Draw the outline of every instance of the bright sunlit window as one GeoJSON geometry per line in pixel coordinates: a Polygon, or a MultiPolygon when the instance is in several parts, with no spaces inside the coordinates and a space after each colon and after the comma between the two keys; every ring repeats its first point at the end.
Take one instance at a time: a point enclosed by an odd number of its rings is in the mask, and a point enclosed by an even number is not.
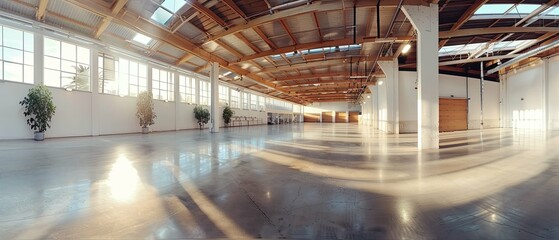
{"type": "Polygon", "coordinates": [[[242,109],[244,109],[248,110],[249,108],[249,102],[250,96],[249,98],[249,93],[243,92],[242,95],[242,109]]]}
{"type": "Polygon", "coordinates": [[[196,93],[195,94],[196,85],[195,78],[184,75],[180,74],[182,75],[179,75],[179,92],[181,96],[181,102],[191,103],[195,103],[195,99],[196,93]]]}
{"type": "Polygon", "coordinates": [[[199,104],[202,105],[210,105],[211,94],[210,91],[210,83],[206,81],[199,81],[199,104]]]}
{"type": "Polygon", "coordinates": [[[6,27],[0,26],[0,79],[9,81],[29,83],[34,83],[34,38],[32,33],[25,32],[6,27]]]}
{"type": "Polygon", "coordinates": [[[235,90],[236,89],[231,89],[230,93],[231,97],[230,100],[230,104],[231,108],[239,108],[239,101],[240,95],[239,91],[235,90]]]}
{"type": "Polygon", "coordinates": [[[219,85],[219,90],[218,88],[219,96],[219,101],[220,105],[224,106],[228,105],[229,99],[229,87],[225,86],[219,85]]]}
{"type": "Polygon", "coordinates": [[[170,101],[174,101],[174,73],[162,69],[152,68],[152,88],[153,98],[156,99],[170,101]]]}
{"type": "Polygon", "coordinates": [[[108,54],[100,53],[98,58],[99,72],[99,93],[118,95],[123,96],[137,96],[139,93],[147,90],[147,66],[141,63],[123,58],[116,58],[108,54]]]}
{"type": "Polygon", "coordinates": [[[474,43],[472,44],[447,46],[443,47],[439,50],[439,56],[465,55],[469,54],[473,54],[479,50],[487,46],[487,52],[493,52],[513,50],[516,48],[530,44],[536,40],[524,40],[506,41],[495,43],[488,46],[484,43],[474,43]]]}
{"type": "Polygon", "coordinates": [[[44,40],[44,84],[53,87],[76,89],[86,91],[90,91],[90,50],[70,43],[60,41],[45,37],[44,40]]]}

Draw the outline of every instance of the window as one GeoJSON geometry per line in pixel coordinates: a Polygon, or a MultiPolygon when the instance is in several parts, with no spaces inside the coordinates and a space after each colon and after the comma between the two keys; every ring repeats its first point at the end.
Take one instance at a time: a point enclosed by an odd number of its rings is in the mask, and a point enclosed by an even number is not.
{"type": "Polygon", "coordinates": [[[257,96],[253,94],[251,94],[250,99],[251,106],[250,107],[251,110],[256,110],[254,111],[258,110],[257,107],[258,106],[257,103],[257,96]]]}
{"type": "Polygon", "coordinates": [[[163,25],[166,25],[175,13],[186,4],[185,0],[164,0],[160,7],[158,7],[151,17],[151,19],[163,25]]]}
{"type": "Polygon", "coordinates": [[[34,83],[34,38],[32,33],[25,32],[6,27],[0,26],[1,35],[0,38],[0,79],[10,81],[28,83],[34,83]]]}
{"type": "Polygon", "coordinates": [[[229,102],[229,87],[220,85],[218,90],[219,92],[219,101],[220,105],[227,106],[229,102]]]}
{"type": "Polygon", "coordinates": [[[209,82],[205,81],[199,81],[200,87],[199,85],[200,99],[199,104],[202,105],[210,105],[210,99],[211,97],[209,87],[209,82]]]}
{"type": "Polygon", "coordinates": [[[90,71],[89,67],[90,63],[90,50],[76,45],[44,37],[44,85],[55,87],[70,88],[79,90],[90,91],[90,71]]]}
{"type": "Polygon", "coordinates": [[[249,93],[243,92],[242,95],[242,103],[243,109],[247,109],[248,111],[249,107],[249,93]]]}
{"type": "Polygon", "coordinates": [[[232,89],[230,95],[231,95],[230,104],[232,108],[238,108],[240,107],[239,102],[240,104],[240,95],[239,91],[235,90],[232,89]]]}
{"type": "Polygon", "coordinates": [[[123,58],[116,58],[107,54],[101,53],[98,58],[99,72],[99,93],[102,93],[125,96],[137,96],[139,93],[147,90],[147,69],[146,65],[123,58]]]}
{"type": "Polygon", "coordinates": [[[183,75],[179,75],[179,92],[181,96],[181,102],[191,103],[195,103],[195,95],[196,97],[195,88],[195,79],[191,77],[183,75]]]}
{"type": "Polygon", "coordinates": [[[168,101],[174,101],[174,74],[168,71],[155,68],[152,68],[152,88],[153,98],[156,99],[168,101]]]}
{"type": "Polygon", "coordinates": [[[260,111],[264,111],[265,109],[265,97],[261,96],[258,96],[258,106],[259,104],[258,110],[260,111]]]}

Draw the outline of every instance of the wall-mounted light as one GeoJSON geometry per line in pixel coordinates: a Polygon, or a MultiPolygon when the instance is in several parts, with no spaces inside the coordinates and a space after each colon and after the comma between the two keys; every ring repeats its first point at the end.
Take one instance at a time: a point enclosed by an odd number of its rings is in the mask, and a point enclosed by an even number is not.
{"type": "Polygon", "coordinates": [[[70,92],[74,90],[71,88],[66,88],[65,90],[70,92]]]}
{"type": "Polygon", "coordinates": [[[370,96],[367,96],[367,98],[370,98],[370,96]]]}
{"type": "Polygon", "coordinates": [[[409,44],[407,44],[403,47],[402,52],[404,54],[405,54],[411,49],[411,45],[409,44]]]}
{"type": "Polygon", "coordinates": [[[383,85],[383,81],[379,81],[378,80],[377,85],[381,86],[379,85],[383,85]]]}

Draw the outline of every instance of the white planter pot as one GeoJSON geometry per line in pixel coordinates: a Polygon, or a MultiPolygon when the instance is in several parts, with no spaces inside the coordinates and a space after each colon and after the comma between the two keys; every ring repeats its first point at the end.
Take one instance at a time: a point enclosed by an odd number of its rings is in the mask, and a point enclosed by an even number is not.
{"type": "Polygon", "coordinates": [[[44,139],[44,132],[35,132],[34,135],[34,140],[37,141],[43,141],[44,139]]]}
{"type": "Polygon", "coordinates": [[[142,127],[142,133],[144,134],[148,134],[149,132],[149,127],[142,127]]]}

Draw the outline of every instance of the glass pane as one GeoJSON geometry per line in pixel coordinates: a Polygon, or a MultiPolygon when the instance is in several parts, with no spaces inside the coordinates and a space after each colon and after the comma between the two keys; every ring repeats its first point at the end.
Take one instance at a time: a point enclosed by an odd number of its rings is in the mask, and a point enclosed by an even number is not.
{"type": "Polygon", "coordinates": [[[75,62],[76,60],[76,46],[72,44],[68,44],[68,43],[63,42],[61,43],[62,47],[62,59],[70,60],[75,62]]]}
{"type": "Polygon", "coordinates": [[[77,47],[77,61],[81,63],[88,64],[90,63],[90,50],[86,48],[81,47],[77,47]]]}
{"type": "Polygon", "coordinates": [[[147,79],[145,78],[139,78],[139,86],[146,87],[147,87],[147,79]]]}
{"type": "Polygon", "coordinates": [[[13,29],[8,27],[4,27],[3,30],[3,42],[4,46],[23,50],[23,32],[18,30],[13,29]]]}
{"type": "Polygon", "coordinates": [[[48,86],[59,87],[60,87],[60,72],[58,71],[53,70],[45,69],[44,74],[45,74],[44,79],[44,84],[48,86]]]}
{"type": "Polygon", "coordinates": [[[482,6],[475,12],[476,15],[489,14],[503,14],[514,5],[512,4],[486,4],[482,6]]]}
{"type": "Polygon", "coordinates": [[[44,38],[44,49],[45,55],[55,57],[60,58],[60,42],[49,38],[44,38]]]}
{"type": "Polygon", "coordinates": [[[74,83],[73,85],[72,83],[76,77],[76,74],[68,73],[61,73],[61,87],[65,88],[70,87],[75,87],[74,83]]]}
{"type": "Polygon", "coordinates": [[[134,62],[130,62],[129,69],[129,73],[132,75],[136,75],[137,77],[138,73],[138,64],[134,62]]]}
{"type": "Polygon", "coordinates": [[[31,65],[31,67],[34,63],[34,54],[30,52],[24,52],[24,63],[27,65],[31,65]]]}
{"type": "Polygon", "coordinates": [[[7,61],[18,63],[23,63],[23,51],[9,48],[4,48],[4,60],[7,61]]]}
{"type": "Polygon", "coordinates": [[[24,82],[26,83],[33,84],[34,82],[34,68],[31,66],[24,66],[24,82]]]}
{"type": "Polygon", "coordinates": [[[142,64],[139,64],[139,76],[143,78],[147,78],[147,69],[146,65],[142,64]]]}
{"type": "Polygon", "coordinates": [[[165,25],[167,22],[172,16],[172,14],[166,10],[160,7],[152,14],[151,19],[163,25],[165,25]]]}
{"type": "Polygon", "coordinates": [[[5,69],[4,76],[4,80],[20,82],[23,82],[23,69],[22,65],[18,64],[9,63],[5,62],[4,65],[4,71],[5,69]]]}
{"type": "Polygon", "coordinates": [[[76,63],[72,61],[62,60],[61,63],[61,70],[65,72],[73,73],[76,72],[76,63]]]}
{"type": "Polygon", "coordinates": [[[33,52],[34,50],[34,38],[32,33],[24,32],[24,50],[26,51],[33,52]]]}

